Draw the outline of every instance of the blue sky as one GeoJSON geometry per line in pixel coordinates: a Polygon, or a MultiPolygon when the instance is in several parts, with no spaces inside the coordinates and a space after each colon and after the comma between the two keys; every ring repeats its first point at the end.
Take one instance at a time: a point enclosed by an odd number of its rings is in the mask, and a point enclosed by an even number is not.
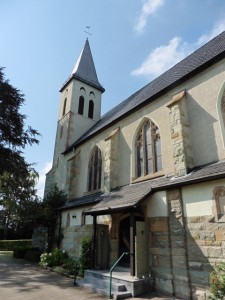
{"type": "Polygon", "coordinates": [[[45,173],[49,170],[52,161],[59,103],[59,90],[70,74],[88,36],[99,80],[106,90],[102,99],[102,114],[122,101],[176,63],[225,29],[225,0],[79,0],[0,0],[0,66],[5,67],[5,74],[11,84],[20,89],[25,95],[26,102],[21,112],[27,115],[27,124],[38,130],[42,135],[39,146],[26,147],[25,156],[28,162],[36,164],[36,168],[40,175],[40,180],[38,186],[40,197],[43,192],[45,173]],[[91,35],[85,34],[86,26],[90,26],[91,35]]]}

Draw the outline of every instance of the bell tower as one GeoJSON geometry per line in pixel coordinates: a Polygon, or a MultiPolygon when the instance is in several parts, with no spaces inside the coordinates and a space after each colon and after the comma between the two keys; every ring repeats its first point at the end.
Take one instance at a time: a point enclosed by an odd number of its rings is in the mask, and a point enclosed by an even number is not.
{"type": "Polygon", "coordinates": [[[58,161],[62,153],[75,142],[89,129],[97,122],[101,119],[101,97],[103,92],[105,91],[101,84],[99,83],[90,47],[88,39],[87,39],[83,48],[68,80],[65,82],[60,90],[61,95],[56,137],[54,154],[53,167],[58,165],[58,161]]]}

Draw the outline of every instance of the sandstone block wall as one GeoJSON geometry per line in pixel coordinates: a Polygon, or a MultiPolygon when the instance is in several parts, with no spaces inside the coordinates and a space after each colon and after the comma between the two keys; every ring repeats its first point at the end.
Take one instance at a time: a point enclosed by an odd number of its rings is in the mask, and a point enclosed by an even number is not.
{"type": "Polygon", "coordinates": [[[81,250],[81,242],[83,238],[88,236],[92,236],[92,225],[86,225],[82,226],[76,225],[78,226],[71,226],[63,229],[63,235],[64,237],[61,243],[60,247],[62,250],[66,250],[71,256],[77,258],[80,256],[81,250]]]}
{"type": "Polygon", "coordinates": [[[171,295],[175,295],[184,299],[189,299],[204,300],[209,299],[210,273],[213,269],[214,264],[225,261],[225,223],[218,223],[211,221],[207,215],[202,217],[194,217],[184,218],[184,224],[183,228],[178,222],[171,222],[171,217],[161,217],[149,218],[149,226],[150,242],[149,246],[150,258],[151,274],[155,281],[155,289],[161,292],[171,295]]]}

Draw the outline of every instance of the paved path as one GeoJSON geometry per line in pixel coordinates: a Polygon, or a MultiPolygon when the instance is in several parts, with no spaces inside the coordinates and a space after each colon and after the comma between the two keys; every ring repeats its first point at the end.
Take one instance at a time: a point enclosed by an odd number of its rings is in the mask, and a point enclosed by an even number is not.
{"type": "MultiPolygon", "coordinates": [[[[12,252],[8,252],[0,251],[0,300],[52,300],[50,299],[58,300],[73,300],[106,299],[109,298],[79,287],[74,287],[72,279],[58,274],[44,269],[35,264],[26,261],[21,259],[13,259],[12,252]]],[[[148,296],[137,298],[131,298],[134,300],[153,299],[151,300],[167,300],[173,298],[148,296]]]]}

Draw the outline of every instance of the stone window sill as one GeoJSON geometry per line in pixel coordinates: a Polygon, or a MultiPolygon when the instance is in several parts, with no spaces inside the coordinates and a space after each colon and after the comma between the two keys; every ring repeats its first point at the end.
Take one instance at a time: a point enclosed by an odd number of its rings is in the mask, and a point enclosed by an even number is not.
{"type": "Polygon", "coordinates": [[[159,177],[161,177],[165,175],[166,174],[162,171],[158,172],[146,175],[146,176],[139,177],[135,179],[132,180],[132,183],[136,183],[140,182],[145,181],[159,177]]]}

